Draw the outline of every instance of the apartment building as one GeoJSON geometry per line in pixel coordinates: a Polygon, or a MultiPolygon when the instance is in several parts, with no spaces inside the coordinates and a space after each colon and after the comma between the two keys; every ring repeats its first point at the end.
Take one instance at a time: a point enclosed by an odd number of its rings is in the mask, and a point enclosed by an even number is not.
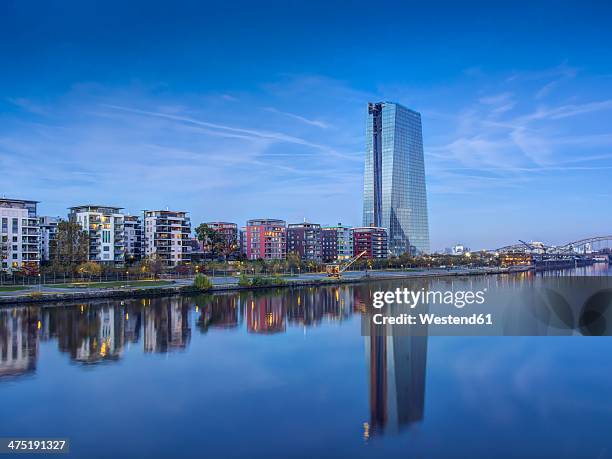
{"type": "Polygon", "coordinates": [[[88,260],[105,263],[123,264],[125,260],[124,214],[121,212],[123,208],[101,205],[84,205],[69,208],[69,219],[79,224],[89,237],[88,260]]]}
{"type": "Polygon", "coordinates": [[[287,253],[297,253],[302,260],[321,262],[322,258],[322,240],[321,225],[319,224],[304,222],[305,223],[289,224],[287,228],[287,253]]]}
{"type": "Polygon", "coordinates": [[[61,217],[41,216],[39,219],[40,241],[40,259],[41,263],[49,263],[53,258],[52,248],[57,234],[57,227],[61,217]]]}
{"type": "Polygon", "coordinates": [[[365,258],[374,259],[378,259],[387,258],[388,254],[388,238],[386,229],[382,227],[360,227],[356,228],[352,228],[353,250],[353,254],[357,255],[366,250],[365,258]]]}
{"type": "Polygon", "coordinates": [[[190,219],[186,212],[181,211],[159,210],[144,210],[144,240],[145,256],[156,255],[161,259],[166,266],[175,266],[181,263],[190,262],[188,241],[191,233],[191,224],[190,219]]]}
{"type": "Polygon", "coordinates": [[[322,227],[322,258],[325,263],[334,263],[334,262],[347,260],[353,257],[353,244],[351,228],[340,223],[335,226],[322,227]]]}
{"type": "Polygon", "coordinates": [[[142,259],[143,251],[143,238],[142,219],[140,216],[128,215],[124,215],[124,234],[125,256],[125,260],[131,263],[142,259]]]}
{"type": "Polygon", "coordinates": [[[39,249],[40,237],[37,214],[37,201],[0,198],[0,269],[4,271],[27,270],[37,270],[40,264],[39,249]]]}
{"type": "Polygon", "coordinates": [[[266,260],[275,259],[284,259],[286,256],[286,223],[284,220],[272,219],[253,219],[247,221],[246,234],[246,255],[249,260],[253,260],[262,259],[266,260]]]}

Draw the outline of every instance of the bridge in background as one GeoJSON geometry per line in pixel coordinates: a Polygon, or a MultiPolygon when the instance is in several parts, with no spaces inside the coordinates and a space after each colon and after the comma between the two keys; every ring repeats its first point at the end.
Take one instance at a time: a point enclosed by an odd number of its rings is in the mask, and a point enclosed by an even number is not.
{"type": "Polygon", "coordinates": [[[612,253],[612,234],[605,236],[598,236],[586,238],[561,245],[554,246],[545,244],[541,242],[530,242],[520,241],[517,243],[489,251],[497,253],[525,253],[555,255],[582,255],[604,253],[612,253]]]}

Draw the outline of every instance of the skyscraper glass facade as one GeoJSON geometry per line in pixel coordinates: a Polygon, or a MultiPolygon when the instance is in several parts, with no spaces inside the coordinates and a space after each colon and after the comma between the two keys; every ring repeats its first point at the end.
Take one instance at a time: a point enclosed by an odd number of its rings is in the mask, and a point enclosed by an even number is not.
{"type": "Polygon", "coordinates": [[[429,252],[429,236],[421,119],[421,115],[394,102],[368,103],[368,112],[366,132],[366,155],[364,177],[363,225],[387,228],[389,251],[396,256],[406,252],[417,254],[429,252]]]}

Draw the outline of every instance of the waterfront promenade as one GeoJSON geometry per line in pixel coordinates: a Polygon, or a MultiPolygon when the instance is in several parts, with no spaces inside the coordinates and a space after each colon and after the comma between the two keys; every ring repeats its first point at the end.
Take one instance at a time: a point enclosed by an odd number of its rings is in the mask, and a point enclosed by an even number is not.
{"type": "MultiPolygon", "coordinates": [[[[95,298],[125,298],[133,296],[168,295],[198,292],[193,286],[193,276],[179,279],[169,280],[135,281],[63,284],[0,287],[0,305],[9,305],[15,303],[62,301],[95,298]]],[[[284,281],[284,285],[273,285],[261,287],[239,287],[239,278],[234,276],[209,277],[213,287],[207,292],[219,292],[243,289],[316,285],[327,285],[366,282],[374,280],[434,277],[464,276],[498,274],[528,270],[517,268],[512,269],[504,268],[461,268],[447,269],[434,268],[419,270],[377,270],[344,272],[342,279],[331,279],[324,273],[305,273],[297,275],[277,276],[284,281]]]]}

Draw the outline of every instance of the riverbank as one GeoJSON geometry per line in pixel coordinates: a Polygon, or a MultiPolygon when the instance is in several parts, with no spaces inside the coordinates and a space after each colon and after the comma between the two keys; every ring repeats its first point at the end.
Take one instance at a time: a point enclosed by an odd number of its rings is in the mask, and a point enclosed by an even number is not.
{"type": "Polygon", "coordinates": [[[237,278],[212,278],[213,287],[205,291],[195,288],[192,284],[193,279],[184,279],[163,283],[153,281],[148,285],[141,283],[135,287],[126,283],[116,283],[112,286],[102,286],[98,284],[94,287],[84,288],[70,284],[63,286],[54,285],[50,286],[25,287],[20,290],[15,290],[13,286],[9,291],[0,291],[0,308],[16,304],[50,302],[55,303],[102,299],[117,299],[155,297],[205,293],[228,292],[242,290],[261,290],[261,289],[350,284],[387,280],[472,276],[505,274],[528,271],[529,267],[523,268],[488,268],[458,269],[448,270],[436,269],[421,271],[385,271],[351,272],[347,273],[340,279],[332,279],[323,274],[311,274],[293,277],[281,277],[283,284],[276,285],[240,286],[237,278]]]}

